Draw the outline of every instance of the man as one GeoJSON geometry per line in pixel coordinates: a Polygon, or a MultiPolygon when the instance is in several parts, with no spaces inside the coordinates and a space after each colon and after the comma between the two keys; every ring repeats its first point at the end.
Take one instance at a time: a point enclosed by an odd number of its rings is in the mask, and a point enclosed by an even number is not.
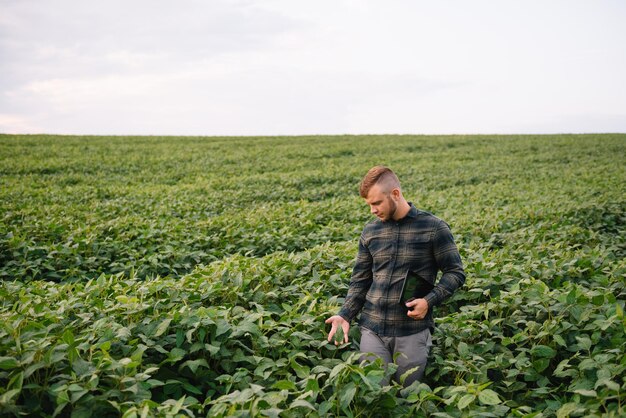
{"type": "Polygon", "coordinates": [[[361,330],[360,349],[364,360],[380,357],[386,365],[394,361],[399,365],[393,379],[399,382],[401,376],[411,369],[419,368],[405,379],[404,387],[423,377],[429,351],[432,344],[431,331],[434,327],[432,310],[465,282],[465,275],[459,253],[448,225],[440,219],[429,213],[417,209],[403,197],[398,177],[388,167],[376,166],[369,170],[360,185],[360,194],[377,218],[366,225],[360,237],[358,253],[346,299],[339,313],[324,321],[332,325],[328,337],[329,343],[340,327],[343,332],[343,342],[347,343],[350,323],[361,311],[359,323],[361,330]],[[427,291],[416,299],[404,304],[401,300],[402,287],[407,275],[425,282],[427,291]],[[443,272],[441,278],[437,281],[438,270],[443,272]]]}

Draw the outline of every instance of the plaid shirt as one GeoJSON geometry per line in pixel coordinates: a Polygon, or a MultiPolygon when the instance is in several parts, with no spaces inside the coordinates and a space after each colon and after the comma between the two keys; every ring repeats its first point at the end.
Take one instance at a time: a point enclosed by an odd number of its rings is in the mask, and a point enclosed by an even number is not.
{"type": "Polygon", "coordinates": [[[404,218],[398,221],[391,220],[383,222],[378,219],[372,221],[365,226],[360,238],[358,255],[345,301],[338,315],[351,322],[362,309],[359,324],[382,336],[403,336],[410,335],[434,326],[432,309],[448,297],[465,282],[465,275],[460,256],[449,227],[444,221],[427,212],[417,210],[410,202],[410,210],[404,218]],[[412,271],[435,286],[424,298],[428,301],[429,311],[425,318],[418,321],[407,316],[407,309],[399,302],[403,280],[408,271],[412,271]],[[442,277],[437,281],[438,270],[442,271],[442,277]]]}

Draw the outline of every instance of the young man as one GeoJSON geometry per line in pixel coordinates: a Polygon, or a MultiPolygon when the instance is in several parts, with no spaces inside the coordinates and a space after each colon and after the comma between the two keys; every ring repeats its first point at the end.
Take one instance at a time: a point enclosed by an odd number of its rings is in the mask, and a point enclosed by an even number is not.
{"type": "Polygon", "coordinates": [[[403,197],[398,178],[388,167],[376,166],[369,170],[360,185],[360,194],[377,218],[366,225],[360,237],[358,253],[346,299],[338,315],[334,315],[324,322],[332,325],[328,338],[330,342],[339,328],[343,330],[344,342],[348,343],[348,333],[351,321],[361,312],[359,323],[361,330],[360,350],[364,353],[363,359],[381,358],[385,364],[392,363],[397,353],[402,353],[395,359],[398,368],[394,376],[396,382],[408,369],[419,368],[404,380],[404,387],[423,377],[431,344],[431,331],[434,327],[432,312],[435,307],[448,297],[465,282],[465,275],[459,253],[448,225],[433,215],[417,209],[403,197]],[[419,287],[426,290],[415,299],[407,303],[403,303],[401,294],[406,277],[421,282],[419,287]],[[442,272],[441,278],[437,281],[438,270],[442,272]]]}

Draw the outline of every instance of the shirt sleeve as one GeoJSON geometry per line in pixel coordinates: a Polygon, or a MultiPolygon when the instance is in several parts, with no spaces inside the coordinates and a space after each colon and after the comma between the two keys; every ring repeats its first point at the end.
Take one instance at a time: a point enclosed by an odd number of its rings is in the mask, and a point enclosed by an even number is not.
{"type": "Polygon", "coordinates": [[[460,255],[449,227],[444,221],[441,220],[433,236],[433,251],[437,266],[442,273],[441,277],[433,289],[425,298],[431,308],[440,304],[449,297],[460,287],[464,284],[466,276],[463,267],[460,255]]]}
{"type": "Polygon", "coordinates": [[[359,246],[357,258],[353,271],[347,295],[340,311],[339,315],[349,322],[353,320],[362,308],[365,302],[366,295],[372,283],[372,256],[364,241],[363,234],[359,241],[359,246]]]}

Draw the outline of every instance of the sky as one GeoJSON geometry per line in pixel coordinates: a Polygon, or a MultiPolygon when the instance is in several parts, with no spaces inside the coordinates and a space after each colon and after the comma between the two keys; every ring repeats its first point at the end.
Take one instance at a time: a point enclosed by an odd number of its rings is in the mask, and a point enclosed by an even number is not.
{"type": "Polygon", "coordinates": [[[369,134],[497,134],[626,132],[626,0],[387,0],[204,0],[144,0],[70,1],[0,0],[0,133],[104,135],[188,135],[233,136],[369,134]]]}

